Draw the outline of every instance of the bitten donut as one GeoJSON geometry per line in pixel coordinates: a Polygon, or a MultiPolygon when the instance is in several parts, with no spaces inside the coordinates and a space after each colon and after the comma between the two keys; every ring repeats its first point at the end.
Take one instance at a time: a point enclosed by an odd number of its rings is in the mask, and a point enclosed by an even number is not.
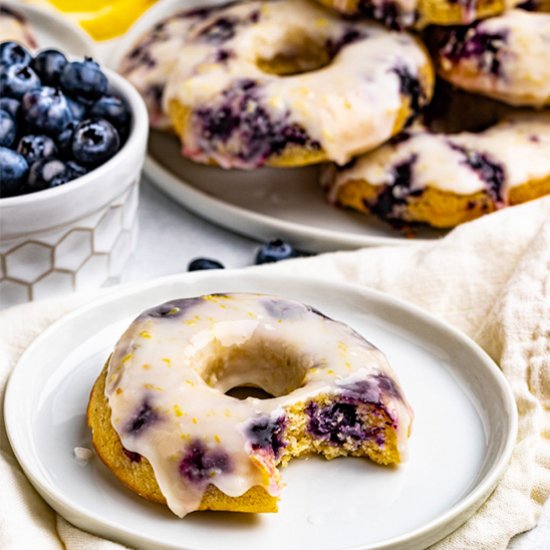
{"type": "Polygon", "coordinates": [[[550,14],[534,13],[522,10],[512,10],[502,15],[479,22],[469,27],[437,30],[435,41],[438,72],[445,79],[461,89],[485,95],[512,105],[540,107],[550,104],[550,14]]]}
{"type": "Polygon", "coordinates": [[[505,206],[521,203],[550,193],[550,114],[537,114],[529,113],[512,115],[484,132],[449,135],[431,133],[424,128],[416,127],[400,135],[393,141],[358,159],[349,167],[341,169],[331,167],[324,173],[324,181],[329,199],[333,203],[376,215],[384,220],[396,223],[419,222],[442,228],[454,226],[505,206]]]}
{"type": "Polygon", "coordinates": [[[468,24],[478,19],[498,14],[522,2],[522,0],[317,0],[323,4],[345,15],[359,15],[373,18],[393,28],[416,26],[421,27],[429,24],[448,25],[468,24]]]}
{"type": "Polygon", "coordinates": [[[31,48],[37,48],[37,42],[33,32],[22,15],[6,5],[0,4],[0,42],[14,41],[31,48]]]}
{"type": "Polygon", "coordinates": [[[281,478],[277,466],[306,453],[319,453],[329,459],[344,455],[367,457],[381,464],[396,464],[404,460],[413,414],[383,354],[350,327],[329,318],[308,305],[274,296],[253,294],[217,294],[171,301],[143,312],[125,331],[93,389],[88,406],[88,422],[92,430],[94,446],[102,460],[125,485],[146,499],[166,504],[180,518],[191,511],[204,509],[252,512],[276,512],[281,478]],[[259,387],[274,397],[265,399],[251,397],[241,400],[224,393],[241,386],[259,387]]]}
{"type": "Polygon", "coordinates": [[[342,165],[355,156],[381,144],[410,122],[431,97],[433,85],[431,62],[420,42],[409,34],[391,32],[373,23],[344,21],[320,6],[301,0],[281,0],[270,2],[252,1],[214,10],[189,30],[186,40],[179,51],[180,60],[170,75],[163,96],[164,108],[182,142],[182,154],[197,162],[217,164],[225,168],[255,168],[263,165],[282,166],[301,166],[330,159],[342,165]]]}

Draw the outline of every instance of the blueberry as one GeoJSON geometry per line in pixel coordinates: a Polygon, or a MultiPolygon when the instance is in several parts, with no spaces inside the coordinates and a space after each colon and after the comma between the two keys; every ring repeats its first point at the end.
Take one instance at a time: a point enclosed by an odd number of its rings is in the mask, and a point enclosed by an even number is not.
{"type": "Polygon", "coordinates": [[[219,449],[210,450],[199,440],[194,440],[188,447],[180,463],[179,468],[180,474],[189,481],[194,483],[201,484],[222,473],[232,471],[230,458],[223,450],[219,449]]]}
{"type": "Polygon", "coordinates": [[[189,263],[187,270],[190,271],[195,271],[217,269],[224,269],[224,265],[216,260],[211,259],[207,258],[196,258],[189,263]]]}
{"type": "Polygon", "coordinates": [[[90,58],[85,58],[85,60],[72,62],[65,65],[60,77],[60,83],[64,91],[78,100],[88,103],[95,101],[107,92],[108,86],[108,79],[102,71],[97,63],[90,58]]]}
{"type": "Polygon", "coordinates": [[[87,107],[81,103],[69,97],[66,97],[67,102],[72,115],[73,119],[79,122],[86,117],[87,107]]]}
{"type": "Polygon", "coordinates": [[[355,405],[348,403],[337,403],[320,406],[312,400],[305,409],[309,417],[308,429],[315,436],[323,439],[327,439],[334,444],[343,444],[347,439],[358,440],[363,440],[367,437],[367,433],[362,424],[355,405]]]}
{"type": "Polygon", "coordinates": [[[0,73],[0,95],[12,97],[19,100],[26,92],[40,87],[40,81],[38,77],[31,68],[22,64],[15,64],[8,67],[3,67],[0,73]]]}
{"type": "Polygon", "coordinates": [[[35,58],[31,61],[30,66],[40,78],[43,85],[52,86],[58,86],[61,73],[68,62],[65,56],[60,52],[54,49],[47,49],[38,53],[35,58]]]}
{"type": "Polygon", "coordinates": [[[15,141],[17,132],[16,124],[12,116],[7,112],[3,110],[0,110],[0,146],[5,147],[11,147],[15,141]]]}
{"type": "Polygon", "coordinates": [[[16,42],[10,41],[0,43],[0,65],[9,66],[16,64],[28,65],[31,62],[32,58],[29,52],[21,45],[16,42]]]}
{"type": "Polygon", "coordinates": [[[31,165],[26,188],[28,192],[33,192],[56,187],[65,183],[73,179],[71,172],[64,162],[55,158],[45,158],[37,161],[31,165]]]}
{"type": "Polygon", "coordinates": [[[120,138],[115,128],[107,121],[103,119],[91,119],[83,122],[78,125],[74,133],[72,143],[72,150],[74,158],[80,163],[86,166],[96,166],[103,163],[113,156],[118,151],[120,144],[120,138]]]}
{"type": "Polygon", "coordinates": [[[123,100],[119,97],[111,95],[105,95],[93,104],[90,110],[90,116],[98,118],[102,118],[110,122],[116,127],[121,137],[126,138],[129,132],[130,114],[127,106],[123,100]]]}
{"type": "Polygon", "coordinates": [[[76,162],[74,161],[68,161],[66,164],[72,175],[72,179],[75,179],[84,175],[88,173],[88,169],[87,169],[76,162]]]}
{"type": "Polygon", "coordinates": [[[8,97],[2,97],[0,100],[0,109],[6,111],[12,116],[15,121],[18,121],[20,116],[21,103],[16,99],[8,97]]]}
{"type": "Polygon", "coordinates": [[[72,119],[72,115],[65,96],[60,90],[49,87],[42,87],[25,93],[22,102],[22,106],[24,118],[31,128],[49,135],[55,136],[61,133],[72,119]]]}
{"type": "Polygon", "coordinates": [[[57,135],[56,140],[59,153],[62,158],[72,158],[72,143],[74,132],[79,122],[73,119],[66,125],[62,132],[57,135]]]}
{"type": "Polygon", "coordinates": [[[57,148],[54,141],[50,137],[43,135],[26,135],[20,139],[17,149],[18,152],[24,156],[28,163],[30,165],[41,159],[57,156],[57,148]]]}
{"type": "Polygon", "coordinates": [[[288,243],[280,239],[276,239],[261,246],[257,253],[255,263],[258,265],[276,262],[287,259],[297,257],[298,255],[295,249],[288,243]]]}
{"type": "Polygon", "coordinates": [[[160,419],[158,415],[154,410],[147,399],[145,399],[138,410],[136,411],[136,415],[130,420],[126,426],[126,431],[132,434],[137,435],[146,427],[151,424],[155,423],[160,419]]]}
{"type": "Polygon", "coordinates": [[[280,452],[286,445],[282,438],[282,434],[284,430],[285,421],[284,417],[276,419],[272,419],[268,416],[259,416],[252,421],[247,427],[246,434],[250,442],[253,449],[268,449],[272,450],[275,457],[279,456],[280,452]]]}
{"type": "Polygon", "coordinates": [[[17,152],[5,147],[0,147],[0,197],[6,197],[16,195],[22,193],[22,186],[26,179],[29,168],[25,158],[17,152]]]}

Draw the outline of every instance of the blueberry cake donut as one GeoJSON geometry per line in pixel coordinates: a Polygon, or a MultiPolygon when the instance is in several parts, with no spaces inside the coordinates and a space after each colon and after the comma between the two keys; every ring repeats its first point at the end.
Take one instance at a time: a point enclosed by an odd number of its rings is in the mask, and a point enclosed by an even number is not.
{"type": "Polygon", "coordinates": [[[167,129],[171,126],[168,118],[162,110],[162,97],[167,79],[180,58],[180,50],[186,40],[189,29],[204,19],[210,12],[209,8],[201,8],[179,12],[158,23],[149,31],[142,36],[124,56],[117,71],[133,84],[144,99],[149,112],[150,123],[153,128],[160,129],[167,129]]]}
{"type": "Polygon", "coordinates": [[[37,48],[37,42],[34,35],[23,16],[9,7],[0,3],[0,42],[14,41],[31,48],[37,48]]]}
{"type": "Polygon", "coordinates": [[[453,135],[431,133],[418,125],[376,150],[357,159],[351,166],[340,169],[329,167],[323,175],[324,182],[330,202],[375,215],[394,224],[418,222],[441,228],[452,227],[503,207],[528,201],[550,193],[550,114],[517,113],[481,133],[465,132],[453,135]]]}
{"type": "Polygon", "coordinates": [[[263,165],[282,166],[301,166],[327,160],[343,165],[353,157],[379,145],[401,130],[432,97],[433,75],[430,60],[419,40],[409,34],[391,32],[373,23],[344,21],[322,7],[302,0],[280,0],[271,2],[251,1],[213,10],[188,32],[186,40],[179,51],[181,60],[170,74],[163,96],[164,108],[182,142],[182,154],[196,162],[217,164],[225,168],[252,169],[263,165]]]}
{"type": "Polygon", "coordinates": [[[479,22],[469,27],[437,30],[436,39],[436,56],[439,75],[461,89],[491,97],[512,105],[540,107],[550,104],[550,14],[534,13],[522,10],[512,10],[502,15],[479,22]]]}
{"type": "Polygon", "coordinates": [[[126,330],[93,388],[88,407],[88,422],[92,430],[94,446],[102,460],[125,485],[146,499],[165,504],[180,518],[192,511],[204,509],[251,512],[276,512],[281,478],[277,466],[306,453],[318,453],[330,459],[340,456],[368,457],[380,464],[396,465],[404,459],[412,418],[411,410],[383,354],[350,327],[329,318],[310,306],[273,296],[253,294],[217,294],[171,301],[143,312],[126,330]],[[274,397],[266,399],[250,397],[241,400],[224,393],[241,386],[259,387],[274,397]]]}
{"type": "Polygon", "coordinates": [[[323,4],[336,10],[344,15],[363,16],[373,18],[393,28],[409,27],[414,25],[422,27],[428,24],[451,25],[469,24],[478,19],[498,14],[520,3],[523,0],[318,0],[323,4]]]}

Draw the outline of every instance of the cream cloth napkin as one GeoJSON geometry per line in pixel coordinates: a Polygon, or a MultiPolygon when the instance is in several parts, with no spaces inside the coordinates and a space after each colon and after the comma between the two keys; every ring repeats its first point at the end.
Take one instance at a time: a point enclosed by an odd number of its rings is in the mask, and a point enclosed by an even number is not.
{"type": "MultiPolygon", "coordinates": [[[[256,268],[264,271],[306,275],[362,284],[410,301],[461,329],[480,344],[501,367],[513,390],[519,411],[519,433],[511,462],[501,482],[488,500],[468,522],[434,547],[438,550],[487,549],[505,548],[511,537],[534,526],[543,504],[550,494],[550,197],[505,210],[458,228],[439,241],[413,244],[408,247],[384,247],[329,254],[256,268]]],[[[123,546],[93,536],[73,527],[49,508],[36,493],[20,470],[7,441],[3,419],[0,415],[0,547],[4,550],[20,550],[28,548],[82,550],[114,550],[123,546]]],[[[69,298],[26,305],[0,313],[0,397],[2,401],[7,376],[24,348],[47,326],[64,314],[91,298],[75,295],[69,298]]]]}

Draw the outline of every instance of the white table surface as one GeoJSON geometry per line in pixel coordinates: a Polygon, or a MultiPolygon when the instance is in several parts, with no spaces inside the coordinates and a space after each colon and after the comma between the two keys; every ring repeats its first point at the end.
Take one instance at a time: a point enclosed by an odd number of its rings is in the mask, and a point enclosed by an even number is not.
{"type": "MultiPolygon", "coordinates": [[[[185,271],[190,260],[197,257],[210,257],[222,262],[227,268],[242,267],[253,264],[256,251],[260,243],[245,237],[230,233],[225,229],[212,225],[184,209],[159,191],[144,178],[141,189],[139,219],[140,227],[136,251],[125,274],[124,281],[141,281],[161,276],[185,271]]],[[[538,527],[513,539],[507,550],[550,550],[550,499],[544,508],[538,527]]]]}

